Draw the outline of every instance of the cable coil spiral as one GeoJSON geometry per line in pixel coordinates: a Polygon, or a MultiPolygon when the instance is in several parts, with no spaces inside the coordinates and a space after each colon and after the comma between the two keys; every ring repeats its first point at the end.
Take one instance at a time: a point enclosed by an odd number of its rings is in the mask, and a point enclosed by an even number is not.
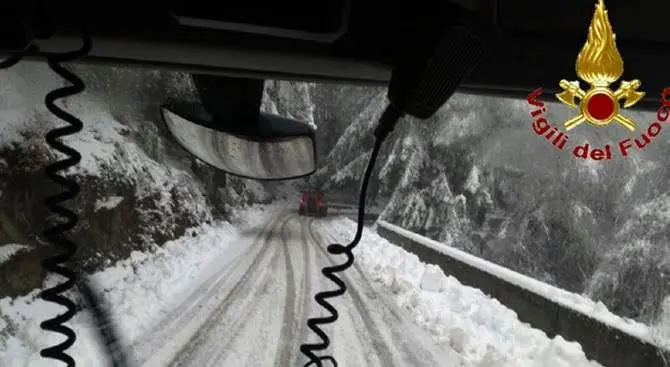
{"type": "Polygon", "coordinates": [[[392,132],[397,122],[404,114],[390,103],[382,114],[375,132],[375,142],[362,181],[360,191],[356,233],[353,240],[347,245],[337,244],[330,244],[327,248],[328,253],[335,255],[346,254],[346,261],[339,265],[322,268],[322,274],[338,286],[337,290],[318,292],[314,298],[317,303],[331,314],[330,316],[314,318],[308,318],[307,323],[308,327],[321,339],[321,343],[301,344],[300,351],[311,360],[304,367],[314,364],[318,367],[323,367],[323,361],[330,361],[335,367],[339,366],[336,360],[332,355],[318,356],[314,352],[324,350],[330,346],[330,339],[320,326],[334,323],[340,318],[337,309],[327,299],[343,296],[346,292],[346,284],[336,274],[344,271],[353,265],[354,261],[353,251],[361,239],[364,225],[366,196],[368,184],[382,144],[387,135],[392,132]]]}
{"type": "Polygon", "coordinates": [[[66,219],[66,221],[44,230],[42,235],[49,242],[64,251],[52,257],[44,259],[42,263],[43,269],[66,278],[65,282],[44,290],[40,296],[43,300],[67,307],[67,312],[41,323],[41,329],[62,334],[68,339],[57,345],[43,349],[40,353],[42,357],[55,359],[63,362],[70,366],[75,366],[75,360],[65,351],[72,346],[76,340],[76,333],[64,324],[73,318],[76,313],[76,307],[73,301],[61,295],[77,285],[77,273],[63,265],[72,260],[77,250],[77,244],[64,237],[65,233],[75,228],[78,222],[77,214],[61,205],[63,202],[74,199],[80,191],[80,187],[76,181],[58,174],[76,165],[81,161],[81,153],[63,143],[59,139],[79,132],[84,128],[81,120],[56,105],[56,100],[79,94],[86,89],[83,80],[62,66],[61,63],[76,60],[88,54],[92,47],[92,41],[87,32],[82,32],[83,47],[76,51],[52,55],[47,58],[48,67],[72,85],[50,91],[45,98],[45,104],[48,110],[55,116],[68,123],[66,126],[53,129],[46,134],[46,142],[53,149],[67,155],[65,159],[52,163],[45,168],[46,176],[52,181],[62,186],[65,190],[57,194],[47,197],[44,202],[50,211],[66,219]]]}
{"type": "MultiPolygon", "coordinates": [[[[58,360],[70,367],[76,366],[75,360],[65,352],[77,341],[76,332],[64,324],[73,318],[77,312],[75,303],[62,294],[74,288],[78,281],[76,271],[66,266],[73,258],[77,250],[77,244],[63,237],[65,233],[75,228],[78,222],[77,214],[61,205],[63,202],[74,199],[80,191],[80,186],[73,180],[58,174],[78,164],[81,160],[81,154],[74,149],[62,143],[58,139],[81,132],[84,124],[77,118],[56,105],[56,100],[81,93],[86,88],[83,80],[62,66],[61,63],[76,60],[87,55],[93,46],[90,35],[84,29],[82,33],[83,45],[79,50],[51,55],[47,58],[49,68],[72,85],[50,91],[45,97],[45,105],[52,114],[69,124],[65,127],[55,128],[47,132],[45,140],[50,147],[66,155],[66,159],[60,160],[45,167],[45,173],[47,178],[65,188],[63,192],[44,198],[45,206],[53,213],[66,220],[45,229],[42,233],[43,240],[64,251],[43,259],[41,265],[48,272],[65,277],[65,281],[41,292],[40,297],[44,300],[65,307],[65,312],[43,322],[39,325],[43,330],[50,331],[64,335],[66,339],[62,343],[40,350],[41,357],[58,360]]],[[[6,69],[18,64],[27,53],[39,52],[39,47],[31,42],[22,50],[15,53],[0,63],[0,69],[6,69]]]]}

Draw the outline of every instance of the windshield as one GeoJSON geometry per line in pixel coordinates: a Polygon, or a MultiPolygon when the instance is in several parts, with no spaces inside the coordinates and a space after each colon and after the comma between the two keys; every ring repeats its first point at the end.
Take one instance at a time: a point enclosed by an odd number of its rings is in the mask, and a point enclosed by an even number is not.
{"type": "MultiPolygon", "coordinates": [[[[574,129],[562,151],[558,132],[548,138],[549,126],[559,126],[576,112],[549,93],[540,96],[546,125],[530,114],[537,108],[527,100],[456,94],[430,120],[403,119],[382,146],[368,186],[365,227],[353,267],[340,275],[348,294],[334,301],[340,316],[337,323],[324,327],[332,341],[328,351],[344,366],[604,366],[589,349],[609,342],[597,328],[605,324],[629,338],[621,353],[638,356],[640,342],[670,351],[670,205],[667,156],[670,152],[670,131],[661,130],[641,149],[637,143],[659,117],[657,111],[625,110],[625,116],[639,125],[634,133],[618,125],[602,129],[584,125],[574,129]],[[561,333],[583,326],[583,335],[561,333]],[[628,138],[630,145],[623,156],[620,142],[628,138]]],[[[90,284],[117,339],[114,349],[134,366],[301,366],[308,362],[299,346],[320,341],[306,320],[330,314],[314,300],[314,293],[335,288],[334,283],[322,275],[322,269],[346,260],[327,251],[329,244],[350,242],[355,233],[361,177],[373,148],[373,130],[387,103],[386,88],[265,80],[260,111],[300,121],[315,128],[317,171],[311,176],[279,182],[256,181],[228,174],[190,155],[162,121],[160,106],[168,100],[198,100],[190,74],[122,67],[79,65],[70,68],[85,82],[86,91],[56,103],[83,122],[83,130],[61,140],[81,154],[81,161],[60,174],[81,186],[81,192],[65,204],[80,220],[66,236],[78,245],[71,266],[90,284]]],[[[41,262],[58,248],[43,230],[58,223],[43,200],[65,189],[45,176],[45,167],[66,158],[44,139],[47,132],[66,124],[44,107],[45,94],[65,83],[43,63],[24,61],[0,73],[0,366],[50,366],[57,362],[40,356],[38,351],[63,341],[61,335],[41,329],[40,323],[66,310],[41,298],[42,291],[64,281],[61,277],[44,272],[41,262]]],[[[78,334],[70,353],[80,366],[102,366],[112,363],[86,301],[73,289],[68,295],[80,310],[68,325],[78,334]]]]}

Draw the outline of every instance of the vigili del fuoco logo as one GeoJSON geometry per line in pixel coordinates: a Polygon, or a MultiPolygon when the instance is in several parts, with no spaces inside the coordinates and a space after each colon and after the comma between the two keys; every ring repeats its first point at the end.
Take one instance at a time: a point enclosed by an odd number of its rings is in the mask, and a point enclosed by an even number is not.
{"type": "Polygon", "coordinates": [[[665,88],[661,94],[661,106],[657,112],[657,120],[640,133],[635,133],[638,127],[636,122],[626,116],[621,110],[621,102],[624,108],[632,107],[645,96],[645,92],[641,91],[642,83],[637,79],[620,81],[618,89],[614,90],[609,87],[623,75],[623,60],[616,46],[615,34],[612,29],[603,0],[599,0],[595,7],[594,15],[589,28],[587,40],[577,57],[576,64],[576,72],[578,77],[590,86],[586,91],[582,89],[579,81],[561,80],[559,84],[564,91],[555,95],[560,102],[579,110],[575,116],[564,122],[563,126],[565,131],[551,125],[543,115],[546,111],[545,103],[538,100],[543,91],[541,87],[532,92],[527,99],[533,109],[530,113],[533,120],[532,129],[538,136],[543,137],[558,150],[563,151],[569,140],[568,132],[587,123],[596,127],[606,127],[613,122],[631,131],[634,135],[620,141],[612,148],[608,143],[603,147],[589,147],[588,143],[568,148],[576,158],[599,160],[611,160],[614,155],[628,156],[632,150],[643,150],[654,138],[660,134],[670,114],[670,88],[665,88]]]}

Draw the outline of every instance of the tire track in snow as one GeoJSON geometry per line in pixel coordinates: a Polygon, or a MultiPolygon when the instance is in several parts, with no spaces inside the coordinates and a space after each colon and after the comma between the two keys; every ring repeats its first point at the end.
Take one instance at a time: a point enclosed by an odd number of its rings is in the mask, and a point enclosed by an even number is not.
{"type": "MultiPolygon", "coordinates": [[[[249,288],[237,288],[240,290],[234,298],[241,301],[238,305],[233,302],[223,302],[198,331],[184,346],[177,354],[175,358],[169,365],[174,366],[203,366],[206,361],[207,365],[213,360],[219,358],[226,353],[229,345],[235,338],[242,327],[242,323],[256,308],[256,304],[251,301],[269,282],[270,278],[264,272],[258,283],[252,283],[249,288]],[[218,341],[214,347],[210,341],[214,340],[218,341]],[[204,358],[205,362],[194,363],[204,358]]],[[[262,269],[267,269],[273,266],[279,260],[274,251],[270,262],[262,269]]]]}
{"type": "Polygon", "coordinates": [[[218,367],[222,366],[222,362],[227,360],[231,356],[231,352],[236,353],[234,342],[245,339],[241,337],[248,329],[248,325],[258,314],[263,312],[268,301],[266,297],[262,297],[262,293],[268,293],[271,284],[277,280],[271,275],[279,270],[280,254],[279,250],[274,250],[274,255],[267,267],[267,271],[263,274],[261,283],[253,283],[254,292],[245,297],[243,302],[238,308],[241,312],[232,314],[226,313],[221,316],[217,323],[216,328],[213,332],[208,333],[207,339],[216,341],[214,353],[208,353],[207,363],[201,367],[218,367]],[[222,334],[226,336],[223,340],[216,338],[222,334]]]}
{"type": "MultiPolygon", "coordinates": [[[[295,336],[297,331],[296,318],[296,300],[297,296],[296,281],[296,272],[294,269],[294,264],[291,259],[290,249],[291,245],[291,237],[287,240],[285,229],[285,225],[282,229],[281,235],[285,265],[286,279],[285,277],[286,287],[286,293],[283,316],[283,322],[280,332],[280,342],[277,347],[275,366],[287,366],[291,365],[292,353],[292,345],[288,343],[282,343],[281,341],[290,341],[295,340],[295,336]]],[[[303,281],[307,277],[303,274],[303,281]]]]}
{"type": "MultiPolygon", "coordinates": [[[[214,312],[209,316],[202,326],[189,341],[177,352],[176,357],[168,364],[172,366],[189,365],[189,357],[198,352],[199,348],[206,345],[207,339],[222,340],[218,338],[212,338],[214,330],[223,328],[228,321],[225,317],[237,300],[243,300],[243,304],[254,301],[252,295],[262,290],[266,282],[270,280],[269,271],[273,262],[278,261],[278,255],[273,251],[269,251],[273,235],[279,226],[283,226],[294,216],[290,216],[274,222],[271,229],[262,236],[264,240],[262,247],[255,256],[251,264],[214,312]],[[263,273],[260,279],[255,279],[259,265],[271,254],[275,255],[270,261],[269,266],[262,268],[263,273]],[[263,283],[256,287],[253,280],[263,283]]],[[[240,306],[243,315],[233,318],[231,328],[226,328],[223,333],[227,337],[216,347],[221,351],[212,357],[217,359],[224,355],[228,346],[248,314],[253,311],[253,307],[243,307],[244,304],[240,306]]]]}
{"type": "MultiPolygon", "coordinates": [[[[297,222],[298,228],[293,225],[287,225],[295,218],[291,219],[283,223],[279,236],[282,243],[282,254],[284,258],[283,272],[284,276],[284,290],[282,316],[279,320],[281,324],[278,334],[278,340],[274,357],[274,367],[294,366],[299,353],[298,344],[293,342],[300,331],[300,321],[302,317],[296,317],[302,314],[308,305],[309,297],[303,297],[302,302],[297,301],[299,295],[306,295],[305,290],[311,288],[311,281],[307,273],[312,261],[309,257],[309,247],[305,240],[304,234],[301,238],[295,238],[295,233],[302,232],[302,220],[297,222]],[[303,266],[297,266],[300,262],[303,266]],[[296,255],[298,259],[293,259],[296,255]]],[[[226,355],[219,355],[211,361],[225,361],[226,355]]],[[[258,307],[254,307],[254,315],[259,311],[258,307]]],[[[228,350],[228,344],[222,347],[224,351],[228,350]]],[[[273,274],[279,274],[280,270],[276,269],[273,274]]],[[[271,280],[276,280],[277,276],[273,276],[271,280]]],[[[274,342],[267,339],[267,343],[274,342]]]]}
{"type": "MultiPolygon", "coordinates": [[[[202,301],[189,303],[188,312],[198,312],[198,306],[208,306],[202,314],[196,314],[195,322],[179,320],[185,316],[173,313],[177,318],[173,324],[190,328],[187,332],[171,327],[180,335],[154,352],[158,354],[152,364],[144,367],[181,366],[214,367],[229,366],[298,366],[302,360],[298,345],[307,340],[309,330],[305,322],[313,305],[312,288],[320,284],[332,286],[320,273],[321,264],[334,263],[326,251],[324,238],[334,237],[317,221],[302,216],[297,222],[296,215],[288,215],[270,221],[260,232],[250,245],[239,251],[238,258],[230,261],[209,286],[211,276],[198,288],[206,291],[202,301]],[[231,270],[229,264],[235,264],[237,270],[231,270]]],[[[404,328],[407,324],[394,305],[387,305],[388,299],[374,289],[371,284],[364,284],[367,280],[357,263],[354,270],[341,277],[348,287],[348,295],[345,299],[346,314],[336,331],[344,339],[335,344],[344,355],[346,365],[395,367],[404,366],[435,366],[444,365],[436,355],[423,353],[428,347],[404,328]]]]}
{"type": "MultiPolygon", "coordinates": [[[[303,299],[303,308],[299,341],[306,342],[312,338],[314,343],[322,341],[308,328],[307,321],[311,310],[316,310],[319,315],[327,316],[328,312],[315,302],[313,295],[315,293],[314,286],[326,287],[330,289],[334,288],[333,282],[324,277],[321,271],[327,260],[319,256],[319,252],[327,254],[323,249],[318,250],[314,247],[320,247],[320,243],[314,242],[309,226],[313,219],[304,217],[301,224],[302,240],[306,250],[305,255],[309,255],[309,266],[308,271],[310,283],[310,289],[303,299]]],[[[353,314],[341,320],[349,325],[343,327],[341,321],[339,329],[336,324],[324,325],[323,330],[329,335],[334,336],[333,332],[339,333],[347,329],[351,331],[350,335],[340,335],[346,338],[345,344],[358,350],[358,356],[347,355],[345,360],[340,361],[340,365],[353,366],[371,366],[380,365],[380,359],[373,351],[372,341],[368,338],[361,339],[361,335],[356,327],[360,323],[353,314]]],[[[304,360],[300,365],[304,365],[309,360],[298,350],[298,357],[304,360]]],[[[331,349],[338,344],[338,340],[331,340],[331,349]]],[[[343,310],[339,309],[341,317],[343,310]]],[[[294,366],[299,365],[294,362],[294,366]]],[[[344,302],[349,301],[345,298],[344,302]]]]}
{"type": "MultiPolygon", "coordinates": [[[[303,296],[299,311],[300,319],[295,321],[298,323],[297,337],[296,340],[301,341],[306,341],[308,329],[306,321],[309,315],[311,296],[313,293],[313,285],[312,274],[314,269],[312,263],[315,262],[313,258],[315,255],[311,245],[309,245],[308,236],[306,229],[307,223],[307,219],[302,217],[299,223],[300,225],[300,234],[302,253],[302,258],[304,266],[303,276],[301,286],[303,296]]],[[[297,361],[302,355],[299,349],[299,345],[296,345],[294,351],[293,357],[291,361],[291,365],[297,365],[297,361]]]]}
{"type": "MultiPolygon", "coordinates": [[[[370,300],[380,300],[376,304],[380,306],[388,312],[381,312],[380,314],[384,319],[385,323],[389,325],[403,325],[406,321],[401,316],[397,307],[395,307],[395,302],[386,295],[373,288],[372,282],[360,266],[359,263],[354,262],[353,267],[363,282],[356,282],[361,285],[361,289],[370,300]],[[388,315],[393,316],[390,320],[388,315]]],[[[435,360],[430,351],[419,344],[413,343],[409,343],[403,330],[395,327],[390,328],[394,341],[393,345],[399,345],[402,349],[402,355],[408,362],[404,365],[419,366],[425,366],[427,361],[431,361],[435,366],[440,365],[439,361],[435,360]]],[[[326,232],[326,236],[334,242],[339,241],[331,234],[326,232]]],[[[322,237],[317,233],[320,238],[322,237]]]]}
{"type": "MultiPolygon", "coordinates": [[[[283,340],[291,341],[295,340],[299,341],[305,339],[307,332],[307,328],[306,319],[308,315],[313,285],[312,276],[313,267],[312,266],[314,254],[308,240],[306,230],[306,217],[300,217],[298,223],[298,231],[300,232],[299,245],[290,247],[299,252],[297,256],[302,263],[302,267],[291,266],[300,274],[300,280],[298,289],[294,289],[294,301],[301,295],[301,302],[294,302],[293,307],[296,311],[292,313],[292,319],[287,319],[291,326],[286,328],[286,334],[283,329],[281,333],[283,340]]],[[[295,366],[301,355],[298,343],[282,343],[280,357],[275,363],[275,367],[282,366],[295,366]]],[[[296,284],[295,277],[292,283],[296,284]]],[[[290,250],[285,254],[290,255],[290,250]]],[[[290,246],[289,242],[284,244],[290,246]]]]}
{"type": "MultiPolygon", "coordinates": [[[[382,366],[397,366],[393,358],[393,353],[388,344],[384,342],[384,337],[380,330],[377,326],[372,317],[369,310],[365,305],[358,291],[355,287],[354,284],[345,272],[337,274],[347,285],[347,290],[353,301],[354,306],[370,335],[370,341],[377,357],[378,357],[382,366]]],[[[325,241],[314,233],[313,226],[314,221],[310,220],[307,224],[308,231],[312,239],[315,246],[318,247],[324,258],[332,265],[336,265],[324,247],[319,244],[325,241]]]]}
{"type": "MultiPolygon", "coordinates": [[[[161,323],[149,331],[129,348],[133,351],[134,365],[142,366],[151,361],[157,350],[171,349],[169,347],[181,348],[181,345],[174,346],[172,345],[176,335],[187,333],[191,330],[193,334],[186,336],[191,337],[204,325],[204,321],[193,330],[193,327],[198,321],[203,312],[214,313],[218,304],[211,306],[206,303],[220,298],[220,289],[229,281],[229,277],[240,267],[245,259],[262,244],[261,240],[267,232],[277,225],[278,220],[268,222],[262,227],[253,242],[241,252],[233,255],[222,271],[216,272],[200,283],[195,290],[189,292],[184,302],[166,315],[163,319],[169,322],[161,323]]],[[[159,365],[166,365],[168,361],[158,361],[159,365]]],[[[205,316],[205,320],[210,316],[205,316]]]]}

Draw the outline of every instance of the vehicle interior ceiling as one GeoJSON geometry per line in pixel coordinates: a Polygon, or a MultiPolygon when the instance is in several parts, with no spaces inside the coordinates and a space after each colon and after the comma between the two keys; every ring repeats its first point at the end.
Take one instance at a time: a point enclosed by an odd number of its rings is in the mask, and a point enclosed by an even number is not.
{"type": "MultiPolygon", "coordinates": [[[[461,85],[461,92],[525,98],[529,92],[541,86],[548,92],[558,92],[560,79],[575,77],[575,59],[584,42],[595,2],[576,0],[543,2],[541,6],[530,0],[455,0],[439,2],[414,2],[415,6],[376,0],[356,1],[338,0],[317,4],[304,0],[283,1],[281,6],[264,0],[254,0],[214,7],[205,1],[167,2],[163,7],[131,12],[109,9],[103,12],[89,8],[95,47],[86,62],[111,63],[195,72],[272,79],[387,85],[392,66],[411,53],[414,44],[423,42],[416,24],[430,24],[427,17],[437,17],[447,22],[454,5],[471,11],[488,26],[493,40],[486,59],[461,85]]],[[[664,70],[670,62],[670,35],[662,28],[666,14],[670,13],[670,1],[648,0],[633,6],[622,0],[607,0],[606,5],[616,36],[617,46],[624,59],[624,75],[640,79],[650,96],[661,90],[664,70]]],[[[73,15],[54,8],[53,19],[59,19],[59,27],[72,30],[71,37],[54,37],[41,45],[43,52],[48,53],[64,43],[76,44],[73,15]]],[[[1,22],[6,30],[14,30],[17,21],[11,12],[5,12],[7,22],[1,22]]],[[[658,102],[652,98],[646,98],[634,108],[655,109],[658,102]]],[[[0,41],[8,45],[17,44],[16,32],[7,32],[0,41]]]]}

